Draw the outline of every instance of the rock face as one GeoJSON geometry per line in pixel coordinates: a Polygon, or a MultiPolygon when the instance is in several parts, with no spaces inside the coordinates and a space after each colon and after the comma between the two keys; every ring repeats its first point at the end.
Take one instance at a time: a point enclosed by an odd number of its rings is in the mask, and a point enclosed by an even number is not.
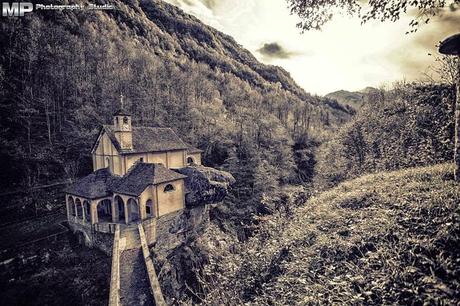
{"type": "Polygon", "coordinates": [[[173,304],[187,295],[193,300],[195,294],[201,292],[199,278],[200,270],[208,261],[208,255],[206,249],[200,242],[200,237],[205,234],[210,222],[209,215],[209,204],[219,204],[228,193],[230,186],[236,181],[230,173],[203,166],[191,166],[176,171],[187,176],[185,183],[187,193],[186,198],[186,208],[178,212],[159,217],[157,221],[157,240],[152,249],[156,269],[165,299],[168,304],[173,304]]]}
{"type": "Polygon", "coordinates": [[[234,177],[229,173],[224,171],[220,171],[213,168],[195,165],[177,170],[180,173],[187,176],[185,180],[186,193],[186,206],[189,208],[210,204],[217,203],[223,200],[228,193],[229,188],[235,181],[234,177]]]}

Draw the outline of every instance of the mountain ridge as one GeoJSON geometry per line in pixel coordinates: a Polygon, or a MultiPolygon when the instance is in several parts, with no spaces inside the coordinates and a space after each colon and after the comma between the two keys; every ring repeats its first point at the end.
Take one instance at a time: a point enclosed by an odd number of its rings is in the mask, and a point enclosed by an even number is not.
{"type": "Polygon", "coordinates": [[[334,99],[339,103],[345,106],[347,105],[351,107],[356,110],[360,109],[366,102],[369,96],[379,91],[373,87],[368,86],[361,90],[353,91],[343,90],[343,89],[332,92],[325,95],[326,98],[334,99]]]}

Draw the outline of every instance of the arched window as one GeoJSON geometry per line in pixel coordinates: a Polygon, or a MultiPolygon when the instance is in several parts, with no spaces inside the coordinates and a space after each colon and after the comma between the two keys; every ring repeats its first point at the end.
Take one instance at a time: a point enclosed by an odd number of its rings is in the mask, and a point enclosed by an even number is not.
{"type": "Polygon", "coordinates": [[[76,206],[76,215],[79,219],[83,219],[83,209],[82,204],[80,200],[80,199],[77,198],[75,202],[76,206]]]}
{"type": "Polygon", "coordinates": [[[164,192],[171,192],[175,190],[174,186],[171,184],[167,184],[164,188],[164,192]]]}
{"type": "Polygon", "coordinates": [[[128,117],[124,116],[126,117],[123,117],[123,124],[128,124],[128,117]]]}
{"type": "Polygon", "coordinates": [[[195,162],[193,158],[194,157],[189,157],[191,156],[187,157],[187,164],[190,164],[188,165],[193,164],[195,163],[195,162]]]}
{"type": "Polygon", "coordinates": [[[110,199],[105,199],[103,200],[98,202],[97,205],[97,210],[98,222],[102,222],[106,221],[107,222],[111,222],[112,220],[112,204],[110,199]]]}
{"type": "Polygon", "coordinates": [[[153,201],[150,199],[146,201],[146,207],[145,205],[146,212],[146,216],[148,217],[152,217],[154,215],[153,206],[153,201]]]}
{"type": "Polygon", "coordinates": [[[108,167],[110,166],[110,159],[111,158],[107,157],[105,159],[105,166],[108,167]]]}

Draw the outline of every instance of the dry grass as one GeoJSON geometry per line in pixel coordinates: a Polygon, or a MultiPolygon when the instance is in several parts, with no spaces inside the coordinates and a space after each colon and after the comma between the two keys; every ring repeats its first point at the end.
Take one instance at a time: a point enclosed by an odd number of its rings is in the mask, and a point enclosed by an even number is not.
{"type": "Polygon", "coordinates": [[[267,225],[266,230],[249,243],[239,272],[234,275],[236,283],[243,284],[235,289],[235,295],[241,298],[242,303],[279,305],[312,304],[456,304],[460,302],[460,186],[452,180],[453,166],[444,164],[435,166],[368,175],[346,182],[308,201],[306,205],[298,209],[291,220],[284,227],[277,223],[267,225]]]}

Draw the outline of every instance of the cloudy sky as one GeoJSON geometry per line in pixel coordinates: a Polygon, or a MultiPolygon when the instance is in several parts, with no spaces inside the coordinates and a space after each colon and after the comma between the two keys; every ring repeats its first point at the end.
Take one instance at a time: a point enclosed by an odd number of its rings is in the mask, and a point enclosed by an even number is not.
{"type": "Polygon", "coordinates": [[[372,22],[361,26],[360,19],[337,15],[322,31],[312,31],[301,34],[296,25],[298,18],[290,14],[285,0],[166,0],[200,19],[207,24],[233,37],[244,47],[251,51],[261,62],[280,66],[289,71],[298,84],[308,92],[323,95],[340,89],[359,90],[369,86],[377,87],[383,84],[391,85],[393,81],[419,79],[433,61],[433,57],[427,54],[437,55],[435,45],[447,36],[460,31],[460,10],[453,12],[446,12],[422,27],[414,34],[405,34],[409,27],[410,17],[406,16],[396,23],[386,23],[372,22]]]}

